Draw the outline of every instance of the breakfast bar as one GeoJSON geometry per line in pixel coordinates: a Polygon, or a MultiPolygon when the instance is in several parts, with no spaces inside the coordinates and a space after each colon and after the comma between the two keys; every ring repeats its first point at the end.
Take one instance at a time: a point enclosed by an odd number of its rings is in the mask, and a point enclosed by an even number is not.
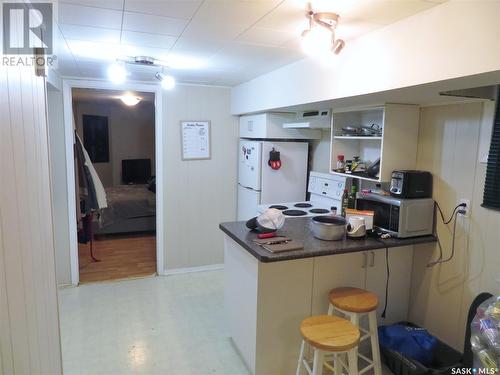
{"type": "Polygon", "coordinates": [[[252,374],[295,374],[299,346],[301,341],[299,326],[303,318],[313,315],[326,314],[328,307],[328,294],[331,289],[343,286],[364,288],[378,295],[380,301],[377,316],[380,325],[408,319],[409,295],[414,252],[437,241],[434,235],[404,239],[383,239],[368,237],[361,239],[345,239],[337,241],[323,241],[313,237],[309,228],[311,218],[296,218],[287,221],[278,234],[303,243],[303,249],[279,253],[271,253],[252,242],[258,233],[248,230],[244,222],[231,222],[219,224],[225,235],[225,309],[231,339],[252,374]],[[380,317],[386,301],[386,282],[388,282],[387,306],[385,320],[380,317]],[[391,276],[387,279],[387,265],[391,276]]]}

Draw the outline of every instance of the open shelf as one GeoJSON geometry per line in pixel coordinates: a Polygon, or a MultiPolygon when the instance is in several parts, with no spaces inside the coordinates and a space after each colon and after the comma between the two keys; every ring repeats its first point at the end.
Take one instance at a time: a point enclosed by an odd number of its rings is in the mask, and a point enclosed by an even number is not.
{"type": "Polygon", "coordinates": [[[382,140],[382,136],[347,136],[337,135],[333,137],[335,138],[333,139],[350,140],[382,140]]]}
{"type": "Polygon", "coordinates": [[[369,177],[366,173],[362,172],[354,173],[345,173],[332,171],[331,174],[347,177],[359,179],[369,181],[376,182],[380,182],[380,179],[372,177],[369,177]]]}

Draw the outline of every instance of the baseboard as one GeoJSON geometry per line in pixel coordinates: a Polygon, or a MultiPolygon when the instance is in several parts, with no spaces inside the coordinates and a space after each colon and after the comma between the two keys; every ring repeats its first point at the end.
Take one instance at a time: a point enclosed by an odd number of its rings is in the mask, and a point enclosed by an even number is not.
{"type": "Polygon", "coordinates": [[[224,264],[213,264],[215,265],[210,265],[195,267],[180,268],[170,269],[166,269],[162,274],[162,276],[166,276],[178,274],[181,274],[197,272],[211,271],[220,270],[224,268],[224,264]]]}

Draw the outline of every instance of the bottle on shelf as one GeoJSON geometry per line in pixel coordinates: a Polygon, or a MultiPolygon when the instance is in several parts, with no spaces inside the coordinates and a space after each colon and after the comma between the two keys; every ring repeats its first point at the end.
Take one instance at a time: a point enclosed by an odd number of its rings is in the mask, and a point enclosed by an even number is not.
{"type": "Polygon", "coordinates": [[[345,167],[344,156],[343,154],[339,154],[337,157],[336,167],[336,171],[339,172],[344,172],[345,167]]]}
{"type": "Polygon", "coordinates": [[[351,191],[348,197],[348,203],[347,208],[354,209],[356,208],[356,198],[357,190],[356,186],[353,185],[351,188],[351,191]]]}
{"type": "Polygon", "coordinates": [[[348,190],[349,189],[344,189],[344,192],[342,198],[342,206],[341,215],[344,217],[346,217],[346,210],[348,206],[349,195],[348,190]]]}

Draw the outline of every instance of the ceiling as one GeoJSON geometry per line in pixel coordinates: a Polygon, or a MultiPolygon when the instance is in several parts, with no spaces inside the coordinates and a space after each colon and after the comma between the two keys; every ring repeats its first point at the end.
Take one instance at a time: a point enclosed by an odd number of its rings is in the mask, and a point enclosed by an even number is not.
{"type": "MultiPolygon", "coordinates": [[[[179,82],[233,86],[306,57],[300,49],[299,36],[307,23],[304,13],[306,0],[60,0],[58,4],[58,29],[56,33],[56,52],[61,75],[75,77],[104,78],[108,64],[120,57],[144,55],[167,61],[171,68],[171,72],[179,82]]],[[[337,30],[337,36],[347,41],[442,3],[447,0],[317,0],[312,2],[316,11],[333,11],[341,15],[341,22],[337,30]]],[[[154,80],[156,69],[151,67],[129,66],[131,73],[129,79],[144,81],[154,80]]]]}

